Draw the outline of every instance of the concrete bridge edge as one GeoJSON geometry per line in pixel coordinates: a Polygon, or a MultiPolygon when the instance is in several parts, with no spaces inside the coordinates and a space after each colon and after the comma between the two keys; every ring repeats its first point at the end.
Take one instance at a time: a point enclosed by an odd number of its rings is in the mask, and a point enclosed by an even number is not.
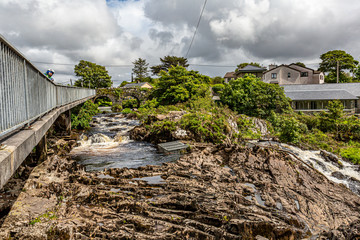
{"type": "Polygon", "coordinates": [[[94,97],[95,96],[91,96],[66,105],[58,108],[54,109],[40,119],[33,123],[29,129],[25,129],[20,131],[9,137],[1,143],[5,146],[4,149],[0,150],[0,190],[6,184],[13,174],[29,154],[32,150],[40,141],[44,137],[46,133],[56,120],[63,112],[67,111],[80,104],[94,97]]]}

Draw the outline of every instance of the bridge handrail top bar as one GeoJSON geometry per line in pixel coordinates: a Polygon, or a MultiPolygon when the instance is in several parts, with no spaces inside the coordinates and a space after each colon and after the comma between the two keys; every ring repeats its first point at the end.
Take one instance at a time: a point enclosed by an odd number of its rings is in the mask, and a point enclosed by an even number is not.
{"type": "MultiPolygon", "coordinates": [[[[14,46],[1,34],[0,35],[0,41],[1,41],[11,49],[17,54],[24,59],[27,63],[28,64],[37,71],[45,77],[47,81],[53,84],[53,85],[65,87],[70,88],[80,88],[82,87],[71,86],[67,86],[58,84],[54,82],[47,78],[45,74],[41,71],[29,60],[14,46]]],[[[86,87],[85,89],[87,89],[86,87]]]]}

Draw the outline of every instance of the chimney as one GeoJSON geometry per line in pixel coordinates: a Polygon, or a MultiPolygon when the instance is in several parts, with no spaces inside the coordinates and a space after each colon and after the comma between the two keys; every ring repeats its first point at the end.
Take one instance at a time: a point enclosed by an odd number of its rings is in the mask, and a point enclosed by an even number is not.
{"type": "Polygon", "coordinates": [[[271,70],[277,67],[277,65],[275,64],[270,64],[269,66],[269,70],[271,70]]]}

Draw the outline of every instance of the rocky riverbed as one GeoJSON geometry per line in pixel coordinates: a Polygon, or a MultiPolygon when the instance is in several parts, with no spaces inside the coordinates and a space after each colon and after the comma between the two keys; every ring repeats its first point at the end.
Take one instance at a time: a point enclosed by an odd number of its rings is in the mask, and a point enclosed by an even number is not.
{"type": "MultiPolygon", "coordinates": [[[[148,166],[135,169],[122,168],[105,170],[101,172],[87,172],[67,156],[66,151],[59,152],[35,168],[30,176],[0,229],[0,239],[305,239],[356,239],[360,237],[360,198],[343,185],[331,182],[325,176],[282,151],[265,147],[254,146],[250,147],[236,145],[230,146],[193,144],[190,153],[184,156],[180,160],[158,166],[148,166]]],[[[65,149],[69,146],[68,142],[61,140],[54,144],[54,149],[65,149]]]]}

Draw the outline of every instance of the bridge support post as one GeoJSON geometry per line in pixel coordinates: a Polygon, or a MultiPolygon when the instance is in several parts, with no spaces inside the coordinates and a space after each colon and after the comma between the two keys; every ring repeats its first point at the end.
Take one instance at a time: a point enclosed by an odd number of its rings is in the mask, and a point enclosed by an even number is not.
{"type": "Polygon", "coordinates": [[[67,135],[71,135],[71,109],[70,109],[61,114],[56,121],[55,125],[57,130],[61,130],[62,131],[67,135]]]}
{"type": "Polygon", "coordinates": [[[45,161],[47,157],[47,140],[46,133],[43,138],[39,141],[38,145],[35,147],[35,151],[36,161],[41,162],[45,161]]]}

